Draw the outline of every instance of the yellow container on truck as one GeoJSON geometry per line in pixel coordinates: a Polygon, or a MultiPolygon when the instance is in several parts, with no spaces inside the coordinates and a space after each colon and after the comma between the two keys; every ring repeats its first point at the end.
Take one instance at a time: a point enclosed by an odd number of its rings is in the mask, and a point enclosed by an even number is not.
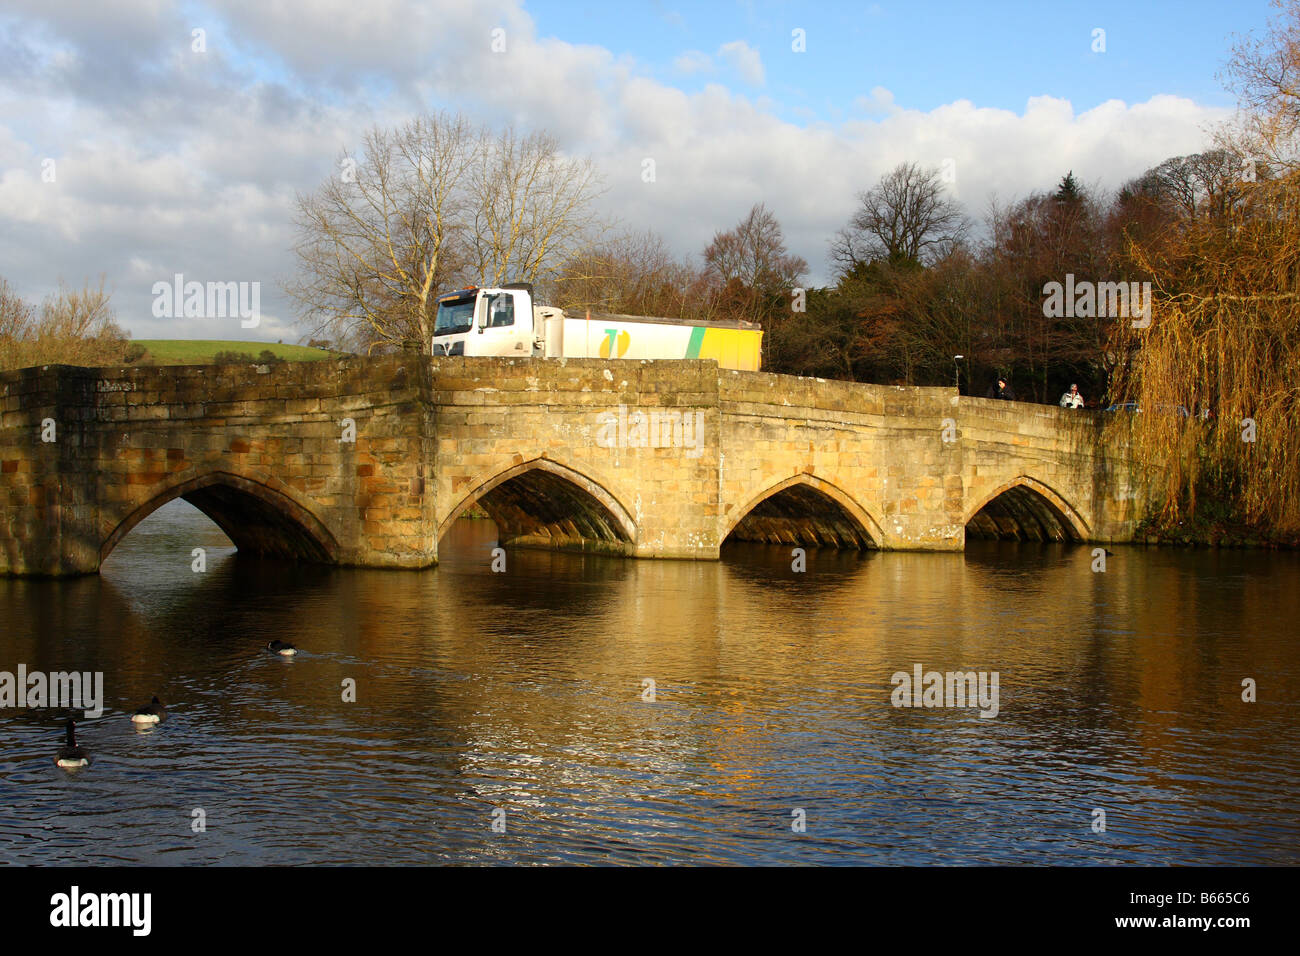
{"type": "Polygon", "coordinates": [[[440,296],[432,347],[433,355],[474,355],[635,359],[713,359],[723,368],[758,371],[761,366],[761,328],[748,322],[686,322],[663,318],[607,314],[570,315],[555,307],[533,305],[531,286],[520,283],[497,288],[470,288],[440,296]]]}

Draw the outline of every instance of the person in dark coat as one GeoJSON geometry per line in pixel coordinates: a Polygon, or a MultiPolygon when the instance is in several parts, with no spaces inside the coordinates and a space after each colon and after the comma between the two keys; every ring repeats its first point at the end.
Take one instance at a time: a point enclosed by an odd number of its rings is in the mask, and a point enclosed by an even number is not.
{"type": "Polygon", "coordinates": [[[1015,400],[1014,392],[1009,383],[1005,378],[999,377],[995,384],[989,386],[985,396],[987,398],[1007,400],[1015,400]]]}

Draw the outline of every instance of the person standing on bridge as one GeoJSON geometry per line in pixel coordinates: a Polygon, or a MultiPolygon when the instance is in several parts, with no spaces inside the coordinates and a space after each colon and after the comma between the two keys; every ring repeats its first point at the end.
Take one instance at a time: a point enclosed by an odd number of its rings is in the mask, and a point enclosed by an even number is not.
{"type": "Polygon", "coordinates": [[[999,377],[994,385],[990,385],[984,397],[988,398],[1006,400],[1015,400],[1014,392],[1009,383],[1004,377],[999,377]]]}
{"type": "Polygon", "coordinates": [[[1059,403],[1061,407],[1076,409],[1084,407],[1085,402],[1083,396],[1079,393],[1077,384],[1072,384],[1069,390],[1063,393],[1059,403]]]}

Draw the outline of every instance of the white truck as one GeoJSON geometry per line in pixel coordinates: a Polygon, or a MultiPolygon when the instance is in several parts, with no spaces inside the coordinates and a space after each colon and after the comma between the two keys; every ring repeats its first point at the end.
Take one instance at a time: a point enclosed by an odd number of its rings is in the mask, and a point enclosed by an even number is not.
{"type": "Polygon", "coordinates": [[[642,359],[715,359],[722,368],[757,371],[761,363],[761,328],[748,322],[687,322],[664,318],[588,313],[581,317],[567,315],[562,309],[534,304],[531,283],[512,283],[499,288],[467,288],[439,296],[432,342],[432,355],[567,357],[642,359]]]}

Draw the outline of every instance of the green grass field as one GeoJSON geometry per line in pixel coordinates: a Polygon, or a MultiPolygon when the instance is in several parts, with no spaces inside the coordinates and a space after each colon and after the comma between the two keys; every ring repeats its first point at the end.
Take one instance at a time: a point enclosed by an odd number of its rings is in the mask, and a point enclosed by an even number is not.
{"type": "Polygon", "coordinates": [[[229,351],[247,353],[255,358],[264,350],[269,350],[282,359],[289,361],[313,361],[331,357],[334,353],[304,346],[275,344],[252,341],[224,340],[159,340],[139,339],[132,341],[148,349],[148,358],[158,365],[211,364],[217,353],[229,351]]]}

